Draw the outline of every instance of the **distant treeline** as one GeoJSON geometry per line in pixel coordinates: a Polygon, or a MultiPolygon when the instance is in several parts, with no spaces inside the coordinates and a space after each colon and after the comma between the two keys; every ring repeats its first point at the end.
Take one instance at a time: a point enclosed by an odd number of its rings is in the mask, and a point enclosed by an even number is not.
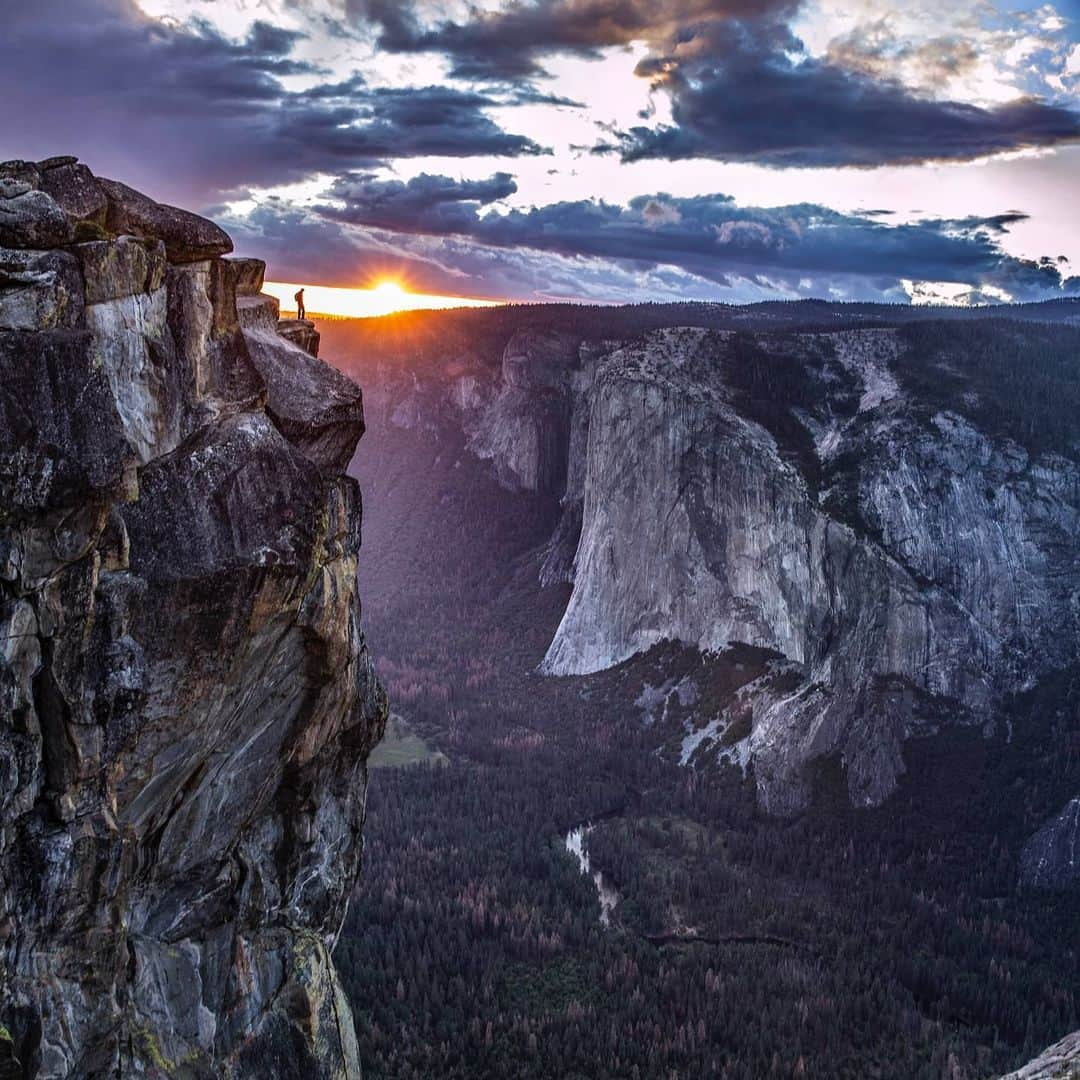
{"type": "Polygon", "coordinates": [[[1028,323],[1020,327],[1008,320],[995,318],[968,322],[936,321],[912,323],[900,331],[908,348],[894,366],[901,383],[924,410],[951,409],[969,417],[977,426],[993,436],[1011,438],[1034,453],[1050,451],[1075,456],[1080,448],[1080,327],[1028,323]]]}
{"type": "MultiPolygon", "coordinates": [[[[496,366],[509,339],[520,330],[566,333],[584,340],[631,340],[648,332],[674,326],[775,334],[860,328],[897,327],[907,347],[896,364],[898,379],[926,409],[949,408],[969,416],[992,434],[1011,437],[1033,451],[1075,452],[1080,426],[1080,298],[986,308],[951,308],[877,304],[833,304],[823,301],[768,302],[742,306],[706,303],[642,304],[617,307],[564,304],[512,305],[497,308],[403,313],[375,318],[332,322],[324,328],[324,354],[365,381],[373,364],[390,363],[421,372],[457,356],[496,366]]],[[[747,400],[761,401],[757,388],[771,394],[777,381],[791,384],[767,410],[774,411],[805,396],[805,376],[793,370],[786,376],[782,364],[749,345],[745,350],[747,400]]],[[[793,339],[786,352],[792,365],[805,358],[805,346],[793,339]]]]}

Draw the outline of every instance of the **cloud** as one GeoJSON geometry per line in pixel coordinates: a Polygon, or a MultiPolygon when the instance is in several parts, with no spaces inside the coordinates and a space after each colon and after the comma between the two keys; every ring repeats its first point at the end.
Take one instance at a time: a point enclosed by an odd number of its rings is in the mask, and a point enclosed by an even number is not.
{"type": "Polygon", "coordinates": [[[352,111],[346,128],[335,128],[336,140],[328,139],[316,149],[339,150],[345,156],[370,161],[420,156],[466,157],[483,155],[508,157],[541,154],[544,150],[529,138],[504,132],[483,111],[502,103],[486,95],[445,87],[430,86],[403,88],[379,87],[342,108],[352,111]]]}
{"type": "Polygon", "coordinates": [[[475,223],[477,209],[508,197],[518,190],[512,175],[500,172],[484,180],[454,180],[448,177],[422,174],[407,182],[378,180],[371,176],[355,175],[339,178],[332,186],[329,193],[343,202],[351,223],[376,224],[379,228],[414,233],[448,234],[468,231],[475,223]],[[370,220],[365,223],[357,219],[366,215],[370,220]]]}
{"type": "MultiPolygon", "coordinates": [[[[241,247],[270,258],[275,276],[363,285],[369,273],[400,273],[423,289],[522,299],[565,295],[598,299],[753,299],[774,294],[904,299],[903,280],[961,282],[980,296],[1002,289],[1021,299],[1056,294],[1063,288],[1059,263],[1012,259],[1001,250],[1019,214],[892,224],[885,213],[842,214],[804,203],[766,210],[742,207],[720,194],[681,199],[655,193],[625,204],[573,199],[525,209],[509,171],[464,181],[431,174],[455,169],[446,163],[408,181],[384,178],[396,160],[433,157],[511,160],[546,152],[530,135],[544,129],[582,138],[556,109],[575,104],[540,80],[549,56],[614,57],[647,54],[636,70],[653,88],[655,105],[627,130],[612,129],[599,153],[626,159],[711,158],[776,166],[873,165],[969,157],[1075,139],[1080,133],[1076,112],[1031,98],[996,106],[937,100],[945,85],[972,84],[972,51],[964,31],[907,42],[897,27],[850,26],[810,57],[792,29],[797,0],[506,0],[498,8],[455,5],[466,16],[431,21],[445,3],[347,0],[355,36],[331,40],[325,18],[342,18],[343,0],[260,2],[230,12],[307,14],[311,36],[262,21],[236,39],[208,21],[155,20],[131,0],[28,0],[5,9],[0,158],[76,153],[101,174],[117,176],[159,198],[185,205],[221,204],[246,188],[256,209],[227,221],[241,247]],[[265,190],[319,175],[339,176],[314,208],[268,198],[265,190]],[[436,57],[475,85],[385,85],[399,71],[427,70],[423,83],[435,82],[436,57]],[[348,74],[374,26],[384,49],[408,58],[377,57],[359,74],[348,74]],[[520,135],[503,128],[508,106],[527,106],[513,114],[536,128],[520,135]],[[517,210],[499,206],[514,194],[517,210]]],[[[595,169],[601,191],[617,160],[590,158],[580,164],[595,169]]],[[[1073,63],[1063,46],[1055,53],[1065,86],[1073,63]]],[[[566,175],[578,164],[563,158],[553,162],[566,175]]],[[[1025,51],[1024,70],[1044,61],[1025,51]]]]}
{"type": "Polygon", "coordinates": [[[608,260],[567,257],[548,252],[494,248],[455,235],[431,236],[342,226],[339,222],[279,200],[268,200],[246,215],[220,218],[236,242],[237,252],[266,259],[276,279],[318,282],[346,287],[367,287],[386,276],[406,283],[413,291],[512,300],[591,299],[600,302],[633,301],[647,296],[651,299],[707,299],[715,294],[715,286],[666,267],[650,271],[623,268],[608,260]]]}
{"type": "Polygon", "coordinates": [[[544,75],[543,57],[556,53],[595,57],[606,47],[627,45],[636,41],[659,42],[668,40],[699,20],[731,17],[758,18],[767,13],[794,13],[798,5],[794,0],[542,0],[530,3],[513,0],[494,10],[471,9],[472,18],[466,22],[443,21],[433,26],[422,26],[413,4],[383,0],[347,0],[351,14],[378,27],[378,46],[392,52],[439,52],[451,58],[453,74],[462,78],[507,80],[544,75]]]}
{"type": "Polygon", "coordinates": [[[408,50],[408,46],[421,33],[411,0],[345,0],[345,11],[351,20],[369,22],[380,29],[380,46],[391,51],[408,50]]]}
{"type": "Polygon", "coordinates": [[[896,80],[902,72],[905,85],[927,88],[941,85],[976,68],[981,58],[980,51],[969,36],[954,34],[943,35],[916,42],[899,39],[887,17],[863,23],[829,41],[826,57],[830,65],[877,78],[896,80]]]}
{"type": "MultiPolygon", "coordinates": [[[[678,198],[662,193],[639,196],[624,207],[601,201],[573,201],[526,209],[496,210],[494,205],[515,191],[513,180],[503,172],[484,180],[464,181],[424,174],[406,182],[354,175],[338,179],[327,194],[331,200],[305,211],[306,240],[296,220],[287,224],[290,237],[273,253],[291,266],[311,241],[324,246],[327,226],[336,228],[353,253],[343,264],[356,270],[358,250],[377,273],[400,269],[379,260],[404,259],[422,290],[470,291],[520,300],[551,294],[541,268],[571,281],[570,267],[581,277],[577,292],[608,300],[678,298],[745,299],[768,295],[833,296],[855,299],[904,299],[904,281],[958,282],[977,289],[1003,290],[1020,301],[1062,294],[1062,272],[1056,260],[1025,261],[1005,254],[1000,238],[1025,216],[1017,211],[985,218],[935,219],[900,225],[885,224],[874,215],[843,214],[811,203],[764,209],[738,206],[725,194],[678,198]]],[[[281,232],[284,223],[271,215],[262,222],[267,237],[281,232]]],[[[333,276],[338,249],[320,268],[333,276]]]]}
{"type": "Polygon", "coordinates": [[[512,0],[493,10],[472,9],[469,20],[422,23],[414,7],[380,0],[352,0],[352,14],[378,27],[379,46],[390,52],[437,52],[449,58],[454,76],[478,80],[528,80],[545,75],[544,58],[554,54],[599,57],[603,49],[644,41],[652,50],[637,72],[671,98],[672,124],[634,127],[597,146],[599,152],[617,152],[623,160],[708,158],[784,167],[896,165],[941,160],[969,160],[1005,151],[1050,146],[1080,138],[1080,113],[1030,97],[988,107],[959,100],[937,100],[924,91],[970,72],[980,60],[975,46],[961,35],[940,35],[921,42],[898,41],[885,18],[863,24],[832,41],[824,57],[811,57],[789,27],[800,6],[793,0],[558,0],[529,3],[512,0]]]}
{"type": "Polygon", "coordinates": [[[640,62],[637,71],[671,99],[672,124],[634,127],[595,147],[596,153],[618,152],[622,160],[707,158],[777,167],[814,167],[898,165],[947,160],[961,161],[1018,149],[1045,147],[1080,139],[1080,113],[1030,97],[992,106],[930,99],[892,79],[800,53],[801,43],[779,24],[725,23],[699,27],[671,50],[640,62]]]}
{"type": "Polygon", "coordinates": [[[245,186],[271,187],[322,172],[336,173],[410,156],[517,156],[543,152],[532,139],[506,132],[487,115],[487,110],[507,102],[453,87],[369,87],[359,75],[343,81],[315,83],[309,91],[290,90],[282,80],[299,75],[312,82],[327,75],[317,65],[292,55],[303,34],[257,21],[244,41],[232,41],[202,21],[186,24],[149,18],[130,0],[36,0],[4,12],[5,54],[0,76],[5,121],[0,133],[0,157],[42,157],[57,153],[76,153],[100,173],[119,175],[158,197],[176,201],[207,200],[245,186]]]}

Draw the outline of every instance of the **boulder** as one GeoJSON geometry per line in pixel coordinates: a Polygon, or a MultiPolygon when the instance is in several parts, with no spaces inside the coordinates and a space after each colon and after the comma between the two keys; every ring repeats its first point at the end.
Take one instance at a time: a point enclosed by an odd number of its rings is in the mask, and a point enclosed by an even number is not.
{"type": "Polygon", "coordinates": [[[72,238],[72,228],[64,212],[50,196],[44,192],[30,188],[24,180],[0,179],[0,246],[12,248],[49,249],[66,245],[72,238]]]}
{"type": "Polygon", "coordinates": [[[0,198],[7,199],[12,199],[25,194],[30,191],[35,190],[34,186],[25,180],[9,177],[0,178],[0,198]]]}
{"type": "Polygon", "coordinates": [[[15,159],[0,163],[0,178],[9,179],[26,183],[30,189],[38,187],[40,179],[40,170],[36,164],[20,159],[15,159]]]}
{"type": "Polygon", "coordinates": [[[243,404],[252,405],[263,400],[265,389],[258,373],[251,364],[242,336],[237,308],[234,275],[228,260],[216,259],[208,262],[169,266],[167,278],[169,328],[180,352],[189,407],[197,417],[204,419],[243,404]]]}
{"type": "Polygon", "coordinates": [[[63,159],[58,165],[41,170],[39,188],[51,196],[72,222],[86,221],[105,226],[108,203],[104,190],[89,169],[73,160],[63,159]]]}
{"type": "Polygon", "coordinates": [[[255,331],[270,334],[276,334],[279,321],[280,304],[276,297],[266,294],[261,294],[254,296],[237,296],[237,309],[242,329],[246,331],[255,331]]]}
{"type": "Polygon", "coordinates": [[[189,425],[185,423],[189,396],[185,373],[178,359],[176,346],[167,324],[167,295],[163,287],[151,293],[144,292],[88,305],[85,310],[85,323],[92,336],[91,350],[95,368],[103,371],[108,379],[127,441],[141,463],[174,449],[182,439],[189,425]]]}
{"type": "Polygon", "coordinates": [[[310,463],[292,450],[264,414],[241,413],[199,431],[173,453],[156,460],[142,469],[139,500],[122,510],[131,540],[131,569],[152,581],[197,578],[244,566],[284,566],[302,574],[313,558],[317,522],[323,499],[319,477],[310,463]],[[243,512],[253,498],[263,511],[255,516],[243,512]]]}
{"type": "Polygon", "coordinates": [[[267,386],[267,411],[282,434],[311,461],[326,471],[341,472],[348,466],[364,428],[362,395],[359,387],[331,366],[316,358],[287,339],[264,330],[244,330],[250,358],[267,386]]]}
{"type": "Polygon", "coordinates": [[[67,252],[0,249],[0,330],[41,330],[77,326],[83,311],[83,289],[77,260],[67,252]]]}
{"type": "Polygon", "coordinates": [[[108,200],[106,227],[114,233],[164,240],[168,262],[175,264],[195,263],[219,257],[232,251],[232,241],[222,229],[207,219],[187,211],[157,202],[124,184],[104,178],[98,178],[108,200]]]}

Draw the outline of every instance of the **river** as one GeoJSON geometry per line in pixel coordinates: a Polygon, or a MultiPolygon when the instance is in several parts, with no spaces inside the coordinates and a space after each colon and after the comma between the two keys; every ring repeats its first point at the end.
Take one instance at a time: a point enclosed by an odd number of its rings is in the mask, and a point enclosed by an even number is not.
{"type": "Polygon", "coordinates": [[[611,913],[619,901],[619,894],[604,877],[600,870],[592,870],[587,845],[587,837],[594,827],[590,824],[581,824],[570,830],[566,835],[564,842],[566,848],[577,860],[582,873],[591,877],[596,887],[600,903],[600,922],[605,928],[611,925],[611,913]]]}

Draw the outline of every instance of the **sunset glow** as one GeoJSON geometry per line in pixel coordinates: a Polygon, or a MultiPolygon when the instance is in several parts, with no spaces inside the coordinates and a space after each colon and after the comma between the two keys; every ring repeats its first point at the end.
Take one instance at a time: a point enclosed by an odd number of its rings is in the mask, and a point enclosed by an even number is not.
{"type": "MultiPolygon", "coordinates": [[[[408,310],[439,310],[452,308],[494,306],[498,301],[410,292],[395,280],[385,279],[368,289],[356,289],[310,285],[304,285],[307,310],[312,314],[362,318],[385,315],[408,310]]],[[[264,292],[274,296],[280,301],[283,314],[295,312],[294,294],[302,287],[299,283],[268,282],[264,283],[264,292]]]]}

